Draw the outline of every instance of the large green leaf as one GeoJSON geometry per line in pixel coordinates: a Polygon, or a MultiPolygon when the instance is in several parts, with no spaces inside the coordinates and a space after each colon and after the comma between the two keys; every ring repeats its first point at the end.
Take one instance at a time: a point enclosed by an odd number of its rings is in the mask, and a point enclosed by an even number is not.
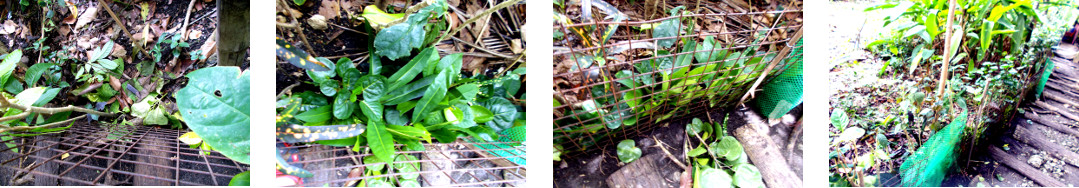
{"type": "Polygon", "coordinates": [[[513,122],[516,118],[518,114],[517,110],[515,105],[507,99],[500,97],[493,97],[484,102],[483,106],[490,110],[493,115],[493,119],[485,124],[496,132],[500,132],[513,126],[513,122]]]}
{"type": "Polygon", "coordinates": [[[420,165],[418,162],[408,162],[411,161],[417,161],[417,157],[410,155],[399,155],[394,159],[394,167],[397,171],[402,173],[401,178],[410,180],[414,180],[420,175],[417,173],[410,173],[419,171],[420,165]]]}
{"type": "Polygon", "coordinates": [[[12,52],[6,55],[2,62],[0,62],[0,85],[7,83],[7,81],[11,76],[16,66],[20,61],[22,57],[22,52],[18,48],[12,52]]]}
{"type": "Polygon", "coordinates": [[[295,118],[301,120],[305,122],[311,123],[324,122],[333,118],[332,112],[332,106],[322,106],[306,111],[295,116],[295,118]]]}
{"type": "Polygon", "coordinates": [[[363,76],[360,80],[360,87],[363,89],[361,90],[363,97],[364,101],[378,102],[384,93],[384,82],[385,78],[380,75],[369,75],[363,76]]]}
{"type": "Polygon", "coordinates": [[[37,63],[39,64],[35,64],[28,69],[25,75],[27,76],[23,79],[25,79],[27,84],[27,86],[31,87],[35,86],[38,80],[39,79],[43,76],[48,69],[54,66],[56,66],[56,64],[52,63],[37,63]]]}
{"type": "Polygon", "coordinates": [[[349,117],[352,113],[356,105],[357,104],[350,102],[351,92],[346,90],[344,90],[337,93],[334,100],[333,105],[333,114],[335,118],[341,119],[345,119],[349,117]]]}
{"type": "Polygon", "coordinates": [[[410,55],[411,49],[421,47],[426,35],[424,28],[427,24],[428,18],[433,15],[436,16],[440,15],[446,11],[448,5],[443,1],[430,1],[435,2],[408,16],[407,21],[394,25],[380,31],[376,35],[374,43],[375,50],[375,54],[394,60],[410,55]]]}
{"type": "Polygon", "coordinates": [[[190,129],[194,131],[208,144],[229,158],[242,163],[250,163],[250,72],[243,72],[237,67],[210,67],[193,71],[185,76],[189,78],[187,86],[176,92],[177,106],[190,129]]]}
{"type": "Polygon", "coordinates": [[[368,121],[383,121],[383,105],[378,102],[377,100],[373,101],[364,100],[359,102],[359,107],[361,111],[368,119],[368,121]]]}
{"type": "Polygon", "coordinates": [[[620,142],[617,146],[617,153],[619,160],[624,163],[628,163],[632,162],[636,160],[640,157],[642,152],[641,149],[636,147],[634,140],[627,139],[620,142]]]}
{"type": "Polygon", "coordinates": [[[751,164],[740,164],[733,167],[735,173],[733,183],[739,187],[744,188],[749,188],[764,187],[764,184],[762,180],[762,177],[757,167],[751,164]]]}
{"type": "Polygon", "coordinates": [[[365,18],[365,20],[378,25],[385,25],[399,19],[404,18],[405,13],[392,14],[386,13],[381,10],[375,5],[369,5],[365,7],[364,6],[364,10],[361,16],[365,18]]]}
{"type": "MultiPolygon", "coordinates": [[[[662,21],[659,27],[655,28],[652,38],[675,37],[678,33],[680,28],[682,28],[678,18],[673,18],[666,20],[662,21]]],[[[675,38],[670,38],[668,39],[659,39],[657,43],[660,47],[664,48],[668,48],[672,46],[675,42],[675,38]]]]}
{"type": "Polygon", "coordinates": [[[412,121],[415,122],[421,121],[423,117],[442,101],[446,94],[447,90],[447,74],[449,74],[449,71],[444,70],[439,72],[439,73],[435,79],[425,92],[423,97],[419,101],[416,105],[413,111],[412,121]]]}
{"type": "Polygon", "coordinates": [[[471,105],[473,106],[469,106],[474,114],[474,119],[476,123],[485,123],[490,121],[494,119],[494,115],[490,110],[483,106],[479,105],[471,105]]]}
{"type": "Polygon", "coordinates": [[[437,61],[437,52],[434,46],[423,50],[415,57],[408,62],[408,63],[386,80],[390,85],[384,89],[391,91],[395,90],[399,87],[409,83],[420,73],[424,71],[427,65],[432,61],[437,61]]]}
{"type": "Polygon", "coordinates": [[[724,136],[719,142],[714,142],[710,145],[710,149],[716,157],[732,159],[736,159],[743,152],[743,148],[736,138],[729,136],[724,136]]]}
{"type": "Polygon", "coordinates": [[[731,187],[732,183],[732,179],[730,175],[726,172],[722,170],[708,167],[704,167],[696,178],[695,185],[694,187],[701,188],[727,188],[731,187]]]}
{"type": "Polygon", "coordinates": [[[395,105],[411,100],[421,97],[424,93],[426,88],[433,82],[436,77],[423,77],[418,80],[403,86],[397,88],[382,95],[381,100],[384,105],[395,105]]]}
{"type": "Polygon", "coordinates": [[[395,151],[394,146],[393,138],[382,123],[383,122],[369,122],[367,129],[367,135],[368,145],[373,151],[374,155],[382,161],[393,161],[393,156],[395,151]]]}

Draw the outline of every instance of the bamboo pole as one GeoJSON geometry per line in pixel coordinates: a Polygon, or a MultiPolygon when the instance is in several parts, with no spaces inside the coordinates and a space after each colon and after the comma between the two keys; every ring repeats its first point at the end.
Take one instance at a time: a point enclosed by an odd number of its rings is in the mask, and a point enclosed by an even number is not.
{"type": "Polygon", "coordinates": [[[942,63],[941,74],[938,86],[937,95],[939,97],[943,97],[943,93],[947,85],[948,75],[950,64],[951,57],[948,51],[951,47],[951,39],[953,32],[952,26],[954,17],[954,13],[956,5],[955,0],[949,0],[949,10],[947,19],[945,27],[946,27],[946,35],[943,52],[945,56],[942,63]]]}

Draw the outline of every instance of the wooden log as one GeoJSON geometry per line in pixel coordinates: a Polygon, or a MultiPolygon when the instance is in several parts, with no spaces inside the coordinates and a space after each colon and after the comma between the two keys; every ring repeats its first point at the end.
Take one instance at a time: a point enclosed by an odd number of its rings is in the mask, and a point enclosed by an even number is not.
{"type": "Polygon", "coordinates": [[[1039,184],[1046,187],[1064,187],[1065,184],[1043,173],[1039,170],[1020,160],[1016,157],[1009,154],[996,147],[990,147],[990,152],[993,157],[997,160],[1020,173],[1026,176],[1034,181],[1039,184]]]}
{"type": "Polygon", "coordinates": [[[1025,117],[1046,126],[1057,130],[1058,131],[1078,137],[1079,137],[1079,131],[1076,130],[1067,125],[1060,124],[1060,123],[1044,119],[1041,117],[1039,117],[1030,112],[1024,113],[1025,117]]]}
{"type": "Polygon", "coordinates": [[[794,172],[781,152],[781,148],[777,145],[768,137],[767,132],[758,131],[757,127],[767,127],[768,125],[755,113],[747,109],[735,113],[745,120],[746,124],[735,129],[733,133],[743,146],[746,154],[750,159],[759,169],[762,177],[767,186],[772,188],[785,187],[802,187],[802,180],[794,172]]]}
{"type": "Polygon", "coordinates": [[[1013,137],[1020,141],[1028,144],[1052,154],[1053,155],[1070,164],[1079,167],[1079,154],[1073,152],[1061,145],[1046,140],[1045,135],[1036,133],[1032,129],[1021,126],[1016,126],[1015,134],[1013,137]]]}

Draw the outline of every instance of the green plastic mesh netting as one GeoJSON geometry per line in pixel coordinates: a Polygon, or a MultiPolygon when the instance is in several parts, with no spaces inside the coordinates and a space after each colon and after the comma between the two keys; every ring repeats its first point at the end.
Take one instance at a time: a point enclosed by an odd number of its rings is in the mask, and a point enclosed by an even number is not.
{"type": "Polygon", "coordinates": [[[1048,59],[1046,61],[1047,67],[1043,73],[1041,79],[1036,88],[1036,92],[1035,94],[1036,98],[1040,98],[1041,95],[1044,90],[1045,85],[1047,82],[1052,72],[1055,67],[1055,63],[1048,59]]]}
{"type": "MultiPolygon", "coordinates": [[[[524,152],[524,147],[519,144],[499,143],[493,144],[477,144],[477,146],[487,151],[493,155],[500,157],[504,157],[511,162],[522,166],[526,165],[525,153],[524,152]]],[[[506,129],[501,132],[503,136],[498,139],[499,142],[518,142],[522,143],[526,141],[526,126],[516,126],[506,129]]]]}
{"type": "Polygon", "coordinates": [[[958,118],[957,117],[948,125],[932,136],[910,157],[902,164],[899,170],[902,181],[900,186],[907,187],[940,187],[945,176],[955,163],[957,154],[956,149],[958,144],[962,139],[962,134],[966,124],[967,114],[965,109],[958,118]]]}
{"type": "MultiPolygon", "coordinates": [[[[773,80],[764,85],[762,95],[755,99],[757,108],[761,113],[772,119],[780,118],[781,117],[802,102],[803,91],[802,50],[802,46],[792,50],[788,60],[787,69],[773,80]]],[[[800,39],[796,46],[801,46],[802,42],[800,39]]]]}

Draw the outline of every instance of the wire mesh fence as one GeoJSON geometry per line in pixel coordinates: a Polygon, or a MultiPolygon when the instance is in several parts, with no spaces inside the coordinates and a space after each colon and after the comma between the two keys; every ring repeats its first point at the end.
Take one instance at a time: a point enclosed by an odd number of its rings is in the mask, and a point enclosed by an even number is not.
{"type": "MultiPolygon", "coordinates": [[[[298,186],[363,186],[365,181],[379,180],[402,186],[408,185],[402,181],[414,181],[419,186],[458,187],[515,187],[524,186],[526,177],[525,156],[521,142],[466,142],[460,141],[453,143],[442,143],[422,144],[424,151],[396,151],[395,156],[407,155],[409,159],[396,161],[388,164],[384,162],[365,162],[365,158],[374,157],[370,154],[356,152],[347,147],[334,147],[315,144],[309,144],[289,146],[285,143],[279,142],[278,152],[288,159],[290,164],[310,171],[315,176],[304,179],[298,186]],[[389,169],[388,173],[382,174],[365,173],[365,169],[389,169]]],[[[359,147],[359,151],[367,151],[367,146],[359,147]]],[[[396,147],[404,147],[399,143],[396,147]]]]}
{"type": "Polygon", "coordinates": [[[801,52],[793,49],[801,49],[801,9],[736,13],[682,14],[646,21],[593,21],[585,23],[571,23],[567,21],[557,21],[553,28],[564,35],[555,43],[556,47],[554,83],[555,110],[554,141],[566,157],[570,158],[612,145],[619,139],[642,135],[673,120],[697,116],[716,108],[725,108],[744,102],[749,91],[756,90],[800,59],[801,52]]]}
{"type": "Polygon", "coordinates": [[[186,185],[227,185],[234,175],[248,170],[249,165],[233,161],[215,151],[207,152],[192,148],[177,139],[186,131],[148,126],[131,126],[113,125],[97,126],[84,124],[74,126],[62,133],[29,137],[17,137],[0,145],[0,184],[11,185],[63,186],[70,185],[140,185],[153,186],[186,185]]]}

